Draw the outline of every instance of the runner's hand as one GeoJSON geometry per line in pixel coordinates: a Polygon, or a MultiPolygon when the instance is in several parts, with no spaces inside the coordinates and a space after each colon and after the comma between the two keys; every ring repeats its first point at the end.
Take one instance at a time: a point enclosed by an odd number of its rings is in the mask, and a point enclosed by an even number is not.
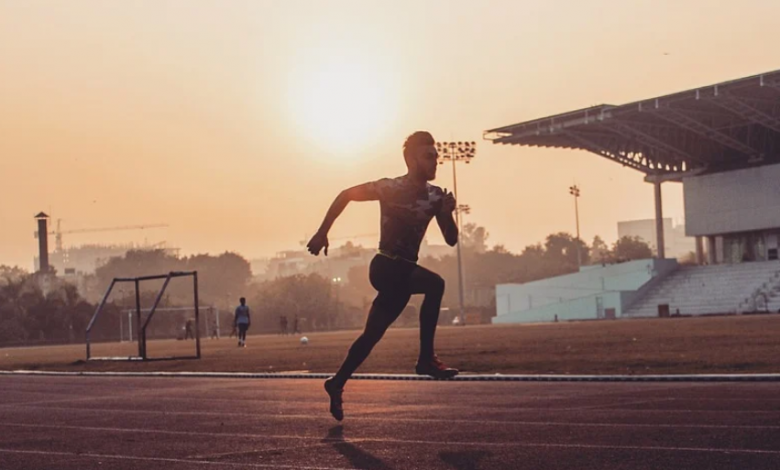
{"type": "Polygon", "coordinates": [[[441,212],[445,214],[452,213],[455,209],[457,204],[454,196],[452,192],[448,192],[446,188],[444,190],[443,202],[441,212]]]}
{"type": "Polygon", "coordinates": [[[328,242],[327,234],[322,234],[318,233],[314,235],[307,245],[307,248],[310,253],[316,256],[319,255],[320,251],[324,249],[324,253],[326,257],[328,254],[329,240],[328,242]]]}

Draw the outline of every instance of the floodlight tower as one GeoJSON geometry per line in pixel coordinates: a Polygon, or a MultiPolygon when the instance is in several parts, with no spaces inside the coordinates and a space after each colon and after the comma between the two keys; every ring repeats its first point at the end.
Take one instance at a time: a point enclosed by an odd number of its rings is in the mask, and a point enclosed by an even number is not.
{"type": "Polygon", "coordinates": [[[582,264],[581,252],[580,229],[579,225],[578,204],[578,199],[580,196],[580,189],[576,184],[569,187],[569,193],[574,197],[575,209],[576,236],[576,244],[577,254],[578,268],[580,268],[582,264]]]}
{"type": "MultiPolygon", "coordinates": [[[[447,161],[452,161],[453,183],[453,190],[456,201],[458,197],[456,163],[461,162],[468,164],[474,158],[476,150],[476,142],[437,142],[436,147],[439,154],[439,164],[443,164],[447,161]]],[[[460,241],[457,244],[458,277],[459,293],[459,313],[461,324],[465,324],[464,309],[463,275],[462,260],[462,253],[460,241]]],[[[458,228],[460,237],[461,226],[460,221],[461,219],[460,210],[456,207],[456,224],[458,228]]]]}

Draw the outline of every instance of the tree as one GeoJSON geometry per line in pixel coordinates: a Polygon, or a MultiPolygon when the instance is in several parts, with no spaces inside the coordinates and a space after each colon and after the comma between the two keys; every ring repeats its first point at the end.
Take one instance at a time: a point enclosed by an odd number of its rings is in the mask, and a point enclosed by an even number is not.
{"type": "Polygon", "coordinates": [[[119,277],[127,278],[158,274],[174,271],[180,271],[184,270],[184,263],[177,257],[172,255],[161,249],[154,249],[152,250],[129,250],[123,257],[113,257],[109,259],[107,263],[101,266],[96,269],[96,275],[99,281],[101,291],[105,290],[113,279],[119,277]]]}
{"type": "Polygon", "coordinates": [[[355,307],[357,310],[348,310],[343,313],[342,318],[350,324],[361,324],[364,320],[370,306],[377,293],[371,284],[369,278],[368,265],[358,265],[350,268],[347,273],[347,282],[340,286],[340,302],[355,307]],[[355,316],[355,318],[345,318],[351,315],[355,316]]]}
{"type": "Polygon", "coordinates": [[[463,226],[459,239],[460,244],[461,242],[461,248],[465,250],[470,250],[477,253],[484,253],[487,249],[487,239],[489,238],[489,234],[484,227],[479,226],[473,223],[468,223],[463,226]]]}
{"type": "Polygon", "coordinates": [[[618,261],[635,260],[651,258],[653,257],[652,251],[648,244],[639,237],[634,237],[624,236],[615,242],[613,246],[613,257],[618,261]]]}
{"type": "Polygon", "coordinates": [[[593,262],[598,263],[607,263],[611,262],[612,257],[612,253],[609,247],[600,236],[596,235],[593,240],[590,251],[591,258],[593,262]]]}
{"type": "MultiPolygon", "coordinates": [[[[204,303],[217,303],[223,299],[227,293],[232,293],[236,297],[240,297],[247,287],[252,275],[250,264],[246,259],[236,253],[226,252],[217,256],[205,255],[196,255],[185,259],[185,266],[188,271],[198,271],[200,297],[204,303]]],[[[189,289],[189,297],[191,303],[191,289],[189,289]]]]}
{"type": "Polygon", "coordinates": [[[493,252],[500,254],[506,254],[510,253],[508,249],[502,244],[496,244],[492,249],[493,252]]]}
{"type": "Polygon", "coordinates": [[[588,264],[590,259],[589,254],[590,250],[588,246],[580,240],[567,233],[561,232],[547,236],[545,244],[545,257],[552,263],[554,267],[564,271],[574,269],[578,266],[578,258],[577,245],[580,246],[581,261],[583,265],[588,264]]]}
{"type": "Polygon", "coordinates": [[[306,319],[305,329],[326,330],[331,328],[338,323],[338,315],[337,303],[334,299],[338,293],[334,291],[338,286],[333,287],[330,281],[317,274],[299,275],[283,277],[268,281],[254,287],[254,293],[250,298],[250,307],[255,313],[255,321],[260,323],[261,329],[273,331],[278,331],[280,316],[286,316],[290,321],[297,315],[300,320],[306,319]]]}
{"type": "Polygon", "coordinates": [[[0,344],[24,344],[30,341],[44,340],[48,342],[72,342],[82,337],[87,324],[93,313],[95,306],[85,301],[79,294],[76,286],[65,282],[54,280],[46,294],[41,290],[38,276],[28,274],[16,279],[9,279],[0,285],[0,344]]]}
{"type": "MultiPolygon", "coordinates": [[[[170,254],[164,250],[129,250],[124,257],[112,257],[107,263],[96,270],[97,283],[99,291],[105,291],[113,278],[122,277],[137,277],[146,275],[165,274],[172,271],[197,271],[199,279],[199,296],[201,304],[213,304],[222,301],[229,292],[238,298],[247,287],[252,275],[249,262],[238,254],[226,252],[217,256],[202,254],[181,258],[170,254]]],[[[180,278],[171,282],[166,290],[166,294],[172,305],[192,305],[193,297],[192,284],[180,278]]],[[[163,281],[148,281],[141,284],[142,290],[158,292],[163,281]]]]}
{"type": "Polygon", "coordinates": [[[23,278],[29,274],[26,271],[16,266],[11,267],[6,265],[0,265],[0,283],[11,281],[17,281],[23,278]]]}

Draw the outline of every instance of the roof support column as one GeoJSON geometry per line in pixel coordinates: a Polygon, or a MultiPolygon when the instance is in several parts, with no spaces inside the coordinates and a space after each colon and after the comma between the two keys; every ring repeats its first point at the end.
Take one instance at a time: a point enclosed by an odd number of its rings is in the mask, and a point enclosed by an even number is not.
{"type": "Polygon", "coordinates": [[[657,259],[665,259],[665,248],[664,231],[663,218],[661,181],[656,179],[653,183],[654,187],[655,203],[656,240],[657,259]]]}
{"type": "Polygon", "coordinates": [[[718,263],[718,259],[716,251],[717,247],[716,236],[707,236],[707,258],[708,264],[713,265],[718,263]]]}
{"type": "Polygon", "coordinates": [[[703,238],[700,236],[695,236],[695,245],[696,253],[695,257],[697,265],[703,265],[705,260],[704,259],[704,253],[703,238]]]}

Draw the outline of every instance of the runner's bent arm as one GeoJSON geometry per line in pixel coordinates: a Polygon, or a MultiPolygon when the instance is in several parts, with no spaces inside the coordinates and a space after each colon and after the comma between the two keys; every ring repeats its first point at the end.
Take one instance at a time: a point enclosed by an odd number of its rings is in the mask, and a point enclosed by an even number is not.
{"type": "Polygon", "coordinates": [[[349,202],[356,201],[369,201],[378,199],[378,195],[375,189],[375,183],[367,183],[349,188],[341,192],[336,198],[330,207],[317,233],[327,234],[335,221],[347,206],[349,202]]]}
{"type": "Polygon", "coordinates": [[[327,235],[333,224],[347,206],[349,202],[356,201],[370,201],[379,199],[379,193],[376,182],[371,182],[349,188],[341,192],[335,199],[331,205],[318,231],[307,245],[308,248],[311,253],[317,255],[323,247],[326,255],[328,246],[327,235]]]}
{"type": "Polygon", "coordinates": [[[456,202],[453,195],[445,191],[444,201],[440,210],[436,216],[437,223],[447,244],[450,246],[454,246],[458,241],[458,228],[453,216],[454,211],[456,206],[456,202]]]}
{"type": "Polygon", "coordinates": [[[450,246],[455,246],[458,241],[458,229],[452,213],[444,214],[439,214],[435,217],[446,242],[450,246]]]}

